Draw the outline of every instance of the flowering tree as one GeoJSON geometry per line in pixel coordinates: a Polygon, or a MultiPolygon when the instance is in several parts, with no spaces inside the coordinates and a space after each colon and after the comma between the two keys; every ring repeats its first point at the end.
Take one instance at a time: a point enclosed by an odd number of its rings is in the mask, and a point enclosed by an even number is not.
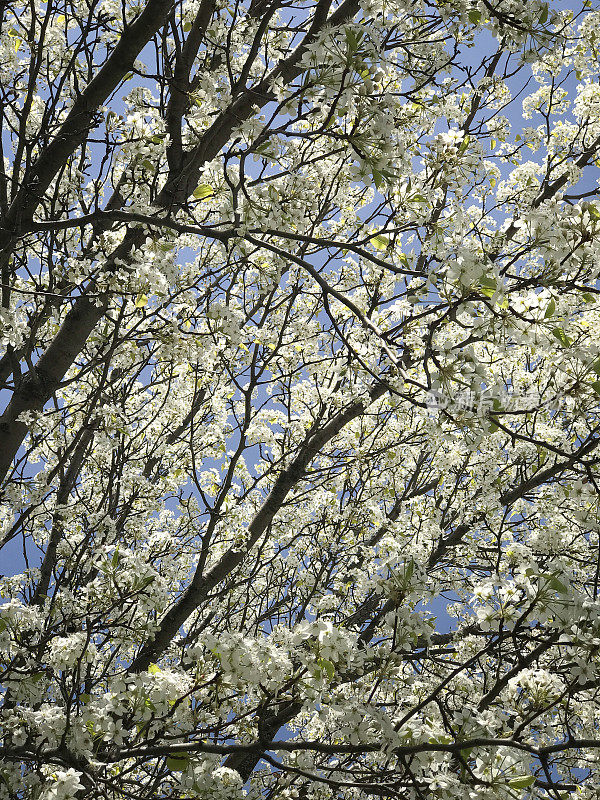
{"type": "Polygon", "coordinates": [[[341,0],[145,0],[6,0],[1,9],[3,171],[0,175],[1,356],[0,481],[4,575],[0,580],[0,799],[288,799],[379,797],[452,800],[598,797],[600,741],[600,476],[600,204],[595,204],[600,134],[600,7],[550,6],[537,0],[341,0]]]}

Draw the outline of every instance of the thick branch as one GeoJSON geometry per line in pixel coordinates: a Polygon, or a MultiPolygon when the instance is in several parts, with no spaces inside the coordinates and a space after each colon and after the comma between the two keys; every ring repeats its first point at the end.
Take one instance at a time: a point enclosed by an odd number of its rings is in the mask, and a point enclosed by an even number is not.
{"type": "Polygon", "coordinates": [[[99,106],[109,97],[133,66],[135,60],[143,48],[161,27],[172,7],[174,0],[148,0],[147,5],[135,21],[126,27],[113,51],[88,85],[78,96],[55,137],[39,156],[33,165],[25,183],[17,194],[4,221],[4,236],[0,238],[0,249],[4,249],[11,240],[13,232],[17,232],[21,222],[28,224],[48,187],[68,158],[84,141],[92,125],[99,106]]]}
{"type": "MultiPolygon", "coordinates": [[[[19,414],[29,410],[40,410],[51,396],[83,348],[87,339],[106,310],[108,300],[91,301],[84,296],[77,299],[53,341],[40,359],[34,372],[25,376],[0,420],[0,481],[4,478],[27,432],[27,426],[16,421],[19,414]]],[[[184,160],[181,170],[168,180],[157,201],[157,205],[167,209],[184,204],[197,184],[200,167],[216,155],[228,140],[233,129],[253,113],[257,105],[262,106],[272,99],[271,84],[278,77],[288,82],[302,72],[298,64],[308,44],[325,24],[336,25],[353,16],[359,9],[358,0],[346,0],[328,19],[323,16],[323,9],[328,7],[327,3],[319,3],[312,25],[303,42],[264,79],[256,87],[248,89],[221,114],[203,136],[199,144],[184,160]]],[[[160,27],[155,18],[151,26],[147,21],[147,12],[156,7],[162,9],[161,22],[171,6],[163,0],[151,0],[143,13],[127,32],[132,41],[140,45],[128,62],[119,45],[91,85],[85,102],[91,104],[93,98],[102,103],[101,86],[107,91],[116,79],[117,69],[107,71],[109,64],[131,65],[145,41],[141,41],[141,30],[150,36],[160,27]],[[137,29],[140,41],[131,32],[137,29]]],[[[35,166],[38,191],[46,179],[48,185],[58,168],[48,155],[43,155],[35,166]]],[[[139,230],[127,235],[125,241],[115,256],[124,259],[127,250],[140,234],[139,230]]],[[[54,147],[56,154],[72,152],[61,139],[54,147]]],[[[65,131],[66,140],[74,149],[81,140],[69,139],[65,131]]],[[[77,117],[79,126],[76,136],[84,136],[80,131],[82,117],[77,117]]],[[[87,104],[78,113],[84,114],[87,104]]],[[[126,66],[122,70],[123,74],[130,68],[126,66]]]]}
{"type": "MultiPolygon", "coordinates": [[[[143,647],[129,668],[129,672],[139,672],[147,669],[152,662],[162,654],[176,635],[179,629],[193,612],[207,597],[209,592],[237,568],[268,527],[292,490],[302,479],[307,467],[320,450],[340,432],[342,428],[365,412],[367,405],[362,399],[340,412],[319,431],[310,434],[289,466],[281,472],[265,501],[249,525],[247,540],[243,548],[229,548],[210,571],[204,576],[198,569],[186,591],[164,617],[153,639],[143,647]]],[[[385,393],[387,386],[383,382],[371,389],[369,401],[373,402],[385,393]]]]}

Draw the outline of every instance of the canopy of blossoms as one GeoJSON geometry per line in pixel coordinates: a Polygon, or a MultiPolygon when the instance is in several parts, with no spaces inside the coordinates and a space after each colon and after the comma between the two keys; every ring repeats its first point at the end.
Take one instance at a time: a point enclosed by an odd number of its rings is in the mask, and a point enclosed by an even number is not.
{"type": "Polygon", "coordinates": [[[600,7],[598,3],[466,0],[6,0],[1,7],[0,342],[0,800],[505,800],[597,800],[600,783],[600,204],[600,7]]]}

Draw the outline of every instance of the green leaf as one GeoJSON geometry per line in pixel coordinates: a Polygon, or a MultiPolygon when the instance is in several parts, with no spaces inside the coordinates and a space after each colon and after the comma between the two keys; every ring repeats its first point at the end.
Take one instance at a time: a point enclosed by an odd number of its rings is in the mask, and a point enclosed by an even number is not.
{"type": "Polygon", "coordinates": [[[333,663],[329,660],[325,659],[319,659],[317,663],[326,674],[329,680],[333,680],[335,672],[335,668],[333,663]]]}
{"type": "Polygon", "coordinates": [[[497,287],[497,283],[495,279],[487,276],[482,276],[479,281],[480,285],[485,287],[490,288],[496,291],[497,287]]]}
{"type": "Polygon", "coordinates": [[[372,237],[370,241],[375,248],[380,251],[386,250],[389,244],[389,240],[386,236],[378,234],[372,237]]]}
{"type": "Polygon", "coordinates": [[[385,182],[383,176],[381,172],[373,168],[372,176],[373,174],[373,180],[377,189],[379,189],[383,186],[385,182]]]}
{"type": "Polygon", "coordinates": [[[546,319],[550,318],[554,315],[556,308],[556,304],[554,298],[552,298],[548,304],[544,316],[546,319]]]}
{"type": "Polygon", "coordinates": [[[481,293],[486,297],[491,298],[496,292],[498,287],[495,279],[487,276],[483,276],[479,281],[481,289],[481,293]]]}
{"type": "Polygon", "coordinates": [[[118,545],[113,554],[111,561],[111,566],[116,568],[118,564],[120,559],[119,549],[118,545]]]}
{"type": "Polygon", "coordinates": [[[600,358],[599,358],[594,362],[592,363],[591,368],[599,377],[600,375],[600,358]]]}
{"type": "Polygon", "coordinates": [[[595,393],[599,395],[600,397],[600,381],[595,381],[590,384],[593,389],[594,389],[595,393]]]}
{"type": "Polygon", "coordinates": [[[591,303],[596,302],[596,299],[594,295],[590,293],[586,292],[583,292],[581,296],[585,303],[591,303]]]}
{"type": "Polygon", "coordinates": [[[190,761],[190,756],[186,753],[178,753],[174,754],[170,754],[166,760],[166,765],[169,770],[173,772],[180,772],[184,771],[188,768],[190,761]]]}
{"type": "Polygon", "coordinates": [[[596,220],[600,220],[600,212],[596,207],[596,206],[590,203],[587,208],[588,211],[591,217],[596,220]]]}
{"type": "Polygon", "coordinates": [[[542,9],[542,11],[539,18],[539,22],[542,24],[546,23],[548,19],[549,12],[548,5],[544,5],[542,9]]]}
{"type": "Polygon", "coordinates": [[[465,748],[461,748],[460,750],[460,754],[464,760],[468,760],[475,748],[471,747],[467,747],[465,748]]]}
{"type": "Polygon", "coordinates": [[[252,152],[263,155],[271,155],[272,153],[271,143],[268,140],[255,147],[253,147],[252,152]]]}
{"type": "Polygon", "coordinates": [[[212,186],[208,184],[201,184],[194,190],[193,194],[194,198],[200,200],[205,199],[215,194],[212,186]]]}
{"type": "Polygon", "coordinates": [[[4,632],[6,630],[7,626],[7,624],[5,620],[0,619],[0,633],[4,632]]]}
{"type": "Polygon", "coordinates": [[[521,789],[526,788],[533,785],[536,780],[535,776],[529,775],[525,775],[509,780],[508,784],[511,788],[516,789],[521,789]]]}
{"type": "Polygon", "coordinates": [[[192,27],[192,26],[191,22],[188,21],[183,24],[183,31],[186,32],[190,31],[192,27]]]}
{"type": "Polygon", "coordinates": [[[553,329],[552,333],[564,347],[569,347],[572,343],[565,333],[563,329],[557,327],[553,329]]]}
{"type": "Polygon", "coordinates": [[[146,306],[148,302],[148,295],[144,294],[139,294],[136,299],[135,302],[135,307],[138,308],[142,308],[146,306]]]}
{"type": "Polygon", "coordinates": [[[441,734],[443,735],[433,736],[428,740],[430,744],[448,744],[452,741],[451,737],[441,734]]]}
{"type": "Polygon", "coordinates": [[[542,573],[540,577],[545,578],[547,582],[549,587],[560,593],[566,594],[568,591],[567,587],[554,575],[545,573],[542,573]]]}
{"type": "Polygon", "coordinates": [[[357,51],[359,46],[359,40],[355,33],[351,29],[347,28],[345,30],[345,36],[350,52],[353,53],[357,51]]]}
{"type": "Polygon", "coordinates": [[[470,21],[474,24],[479,24],[479,23],[481,19],[481,12],[475,9],[472,10],[468,12],[468,17],[470,21]]]}

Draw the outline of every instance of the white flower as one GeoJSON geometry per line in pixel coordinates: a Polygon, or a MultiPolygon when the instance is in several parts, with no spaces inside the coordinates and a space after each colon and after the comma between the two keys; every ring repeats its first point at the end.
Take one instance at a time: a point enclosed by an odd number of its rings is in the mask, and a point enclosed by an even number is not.
{"type": "Polygon", "coordinates": [[[82,773],[75,770],[72,767],[65,771],[57,770],[49,776],[50,783],[44,787],[43,800],[75,800],[78,791],[84,788],[84,784],[79,780],[82,773]]]}
{"type": "Polygon", "coordinates": [[[49,653],[47,659],[49,664],[56,669],[62,670],[71,668],[80,660],[87,662],[93,662],[96,653],[96,649],[93,643],[87,642],[87,635],[83,632],[78,632],[65,637],[56,637],[50,643],[49,653]]]}
{"type": "Polygon", "coordinates": [[[527,700],[533,705],[538,706],[551,702],[559,697],[565,689],[559,677],[543,669],[524,669],[508,682],[509,695],[516,700],[520,698],[527,700]]]}

